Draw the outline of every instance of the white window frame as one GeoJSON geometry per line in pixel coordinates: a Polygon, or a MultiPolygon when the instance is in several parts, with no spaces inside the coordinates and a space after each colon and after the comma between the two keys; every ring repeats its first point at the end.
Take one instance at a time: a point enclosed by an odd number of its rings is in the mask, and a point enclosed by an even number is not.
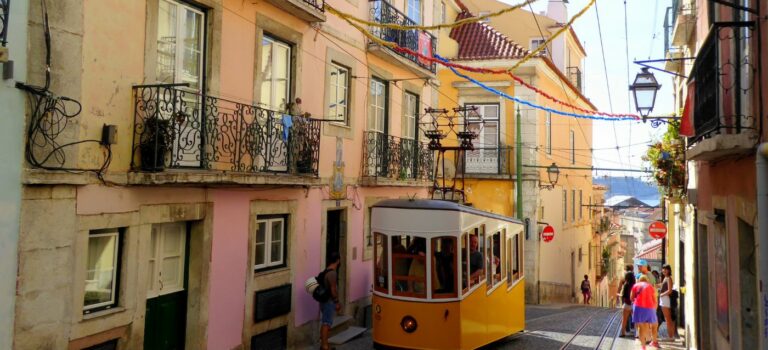
{"type": "Polygon", "coordinates": [[[185,286],[184,273],[187,258],[186,253],[186,223],[182,222],[171,222],[173,223],[153,224],[150,240],[158,238],[155,245],[155,251],[151,251],[151,242],[150,245],[149,258],[147,261],[153,261],[153,268],[148,272],[151,278],[147,290],[147,298],[151,298],[184,290],[185,286]],[[165,238],[165,232],[158,232],[158,230],[163,230],[167,228],[173,228],[173,226],[180,229],[181,239],[176,251],[180,258],[179,263],[177,267],[180,274],[177,285],[167,287],[157,283],[162,280],[162,266],[164,258],[173,255],[165,255],[165,240],[159,237],[165,238]]]}
{"type": "Polygon", "coordinates": [[[407,17],[413,21],[418,25],[422,25],[422,14],[423,0],[405,0],[405,4],[406,10],[405,12],[407,17]],[[413,12],[414,10],[418,12],[415,15],[413,12]],[[415,4],[418,6],[411,6],[415,4]]]}
{"type": "Polygon", "coordinates": [[[383,134],[387,134],[387,126],[388,120],[387,116],[388,110],[387,105],[388,101],[388,82],[384,80],[371,77],[369,87],[369,118],[367,127],[369,131],[375,131],[383,134]],[[381,105],[378,105],[376,100],[371,92],[375,84],[382,87],[382,92],[383,96],[381,105]]]}
{"type": "MultiPolygon", "coordinates": [[[[292,99],[291,92],[292,78],[292,59],[293,55],[292,46],[288,43],[265,33],[263,36],[261,45],[264,46],[264,41],[268,41],[273,47],[273,55],[270,57],[273,63],[270,64],[271,71],[269,80],[262,80],[262,84],[267,81],[269,81],[270,91],[270,101],[260,101],[262,105],[266,105],[270,109],[278,111],[284,110],[286,106],[292,99]],[[288,54],[287,58],[288,60],[285,65],[287,72],[285,72],[286,80],[285,93],[286,99],[285,104],[275,100],[277,89],[277,82],[276,75],[278,65],[274,63],[276,57],[274,54],[274,47],[281,47],[286,49],[288,54]]],[[[259,58],[263,60],[263,56],[259,58]]]]}
{"type": "Polygon", "coordinates": [[[83,286],[84,290],[83,299],[83,314],[88,314],[97,311],[111,308],[117,306],[119,289],[118,288],[118,272],[120,268],[121,260],[120,251],[121,253],[121,237],[119,229],[115,228],[116,229],[98,230],[89,232],[86,254],[86,279],[88,274],[87,270],[88,266],[87,257],[89,253],[90,245],[90,238],[115,237],[115,245],[113,255],[112,283],[111,288],[111,300],[100,303],[88,305],[85,305],[85,286],[83,286]]]}
{"type": "Polygon", "coordinates": [[[416,123],[419,118],[419,97],[417,94],[405,91],[404,110],[402,124],[403,122],[403,133],[402,138],[412,140],[416,140],[418,135],[417,130],[416,123]]]}
{"type": "Polygon", "coordinates": [[[328,106],[328,111],[329,119],[333,119],[335,124],[349,125],[349,87],[351,70],[347,67],[332,61],[330,64],[331,68],[329,75],[328,87],[329,91],[332,90],[336,93],[337,101],[329,101],[334,107],[328,106]],[[346,78],[342,85],[339,81],[339,76],[342,71],[346,73],[346,78]],[[339,96],[344,96],[344,99],[339,99],[339,96]],[[342,109],[342,113],[339,113],[339,109],[342,109]]]}
{"type": "MultiPolygon", "coordinates": [[[[537,37],[539,38],[534,38],[530,39],[529,44],[529,49],[531,52],[535,50],[544,43],[548,39],[541,37],[537,37]]],[[[546,46],[541,52],[540,54],[546,56],[550,55],[549,54],[548,49],[546,46]]]]}
{"type": "Polygon", "coordinates": [[[255,258],[257,249],[259,249],[258,235],[254,234],[254,248],[253,252],[254,264],[254,270],[257,271],[276,267],[285,266],[285,255],[287,251],[286,241],[287,235],[287,216],[279,216],[260,219],[257,218],[254,230],[258,230],[259,223],[264,223],[266,231],[264,236],[265,240],[263,243],[264,255],[265,259],[263,264],[257,264],[255,258]],[[281,255],[280,259],[276,261],[272,261],[271,253],[272,237],[272,223],[281,222],[282,231],[280,240],[281,244],[281,255]]]}
{"type": "MultiPolygon", "coordinates": [[[[181,2],[170,0],[160,0],[158,1],[167,3],[177,8],[176,25],[176,30],[174,79],[173,83],[189,83],[182,78],[183,66],[184,60],[183,60],[186,48],[182,43],[184,42],[186,30],[185,25],[186,17],[180,15],[179,8],[185,9],[200,15],[202,19],[201,21],[200,36],[198,44],[201,50],[198,65],[199,70],[198,75],[198,87],[189,89],[196,91],[201,91],[203,82],[205,54],[204,50],[205,46],[206,27],[206,14],[199,9],[181,2]]],[[[157,37],[155,40],[159,40],[157,37]]]]}

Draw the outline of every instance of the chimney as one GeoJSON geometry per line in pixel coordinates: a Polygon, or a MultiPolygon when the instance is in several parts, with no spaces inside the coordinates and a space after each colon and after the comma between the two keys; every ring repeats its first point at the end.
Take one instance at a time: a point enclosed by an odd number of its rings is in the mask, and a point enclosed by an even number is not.
{"type": "Polygon", "coordinates": [[[547,12],[546,16],[560,23],[564,23],[568,21],[568,17],[566,5],[568,2],[568,0],[549,0],[548,5],[547,12]]]}

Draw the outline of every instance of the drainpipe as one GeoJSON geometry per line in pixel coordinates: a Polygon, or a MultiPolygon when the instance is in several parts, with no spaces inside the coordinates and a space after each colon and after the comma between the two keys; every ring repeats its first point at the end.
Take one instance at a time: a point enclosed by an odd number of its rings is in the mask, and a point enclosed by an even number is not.
{"type": "Polygon", "coordinates": [[[522,135],[521,130],[521,116],[519,107],[518,105],[516,116],[516,184],[517,188],[516,195],[516,215],[518,220],[523,220],[523,208],[522,203],[523,199],[522,184],[522,143],[521,139],[522,135]]]}
{"type": "Polygon", "coordinates": [[[768,143],[762,143],[757,147],[756,162],[757,196],[757,207],[758,233],[757,237],[758,255],[758,267],[759,289],[760,300],[758,302],[760,314],[758,319],[762,321],[760,324],[762,329],[760,333],[760,349],[768,349],[768,306],[768,273],[768,230],[768,143]]]}

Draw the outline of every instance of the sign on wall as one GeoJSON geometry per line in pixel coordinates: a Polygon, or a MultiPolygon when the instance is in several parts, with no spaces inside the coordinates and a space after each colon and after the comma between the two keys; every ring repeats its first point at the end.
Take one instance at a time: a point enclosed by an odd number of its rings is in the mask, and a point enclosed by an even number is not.
{"type": "Polygon", "coordinates": [[[544,242],[549,242],[553,240],[554,238],[555,233],[554,228],[550,225],[548,225],[543,229],[542,234],[542,238],[544,242]]]}

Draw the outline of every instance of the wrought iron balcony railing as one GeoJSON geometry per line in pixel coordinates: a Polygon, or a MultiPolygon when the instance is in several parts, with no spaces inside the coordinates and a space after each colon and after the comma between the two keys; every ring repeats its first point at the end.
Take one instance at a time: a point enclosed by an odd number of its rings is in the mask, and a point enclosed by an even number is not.
{"type": "MultiPolygon", "coordinates": [[[[401,30],[373,27],[372,26],[371,31],[375,36],[384,40],[396,43],[399,46],[430,56],[436,51],[436,39],[431,33],[420,30],[401,30]]],[[[370,4],[371,20],[379,23],[396,24],[406,26],[417,25],[417,23],[385,0],[369,0],[370,4]]],[[[436,72],[436,64],[413,55],[392,51],[399,55],[434,73],[436,72]]]]}
{"type": "Polygon", "coordinates": [[[422,143],[414,140],[397,137],[374,131],[365,131],[364,136],[364,154],[363,177],[385,178],[402,181],[411,180],[419,180],[428,181],[433,179],[433,151],[429,150],[426,143],[422,143]]]}
{"type": "Polygon", "coordinates": [[[575,66],[571,66],[573,67],[567,67],[567,74],[568,78],[573,85],[580,91],[582,91],[582,74],[580,68],[575,66]]]}
{"type": "Polygon", "coordinates": [[[325,1],[323,0],[301,0],[310,6],[314,7],[317,10],[321,12],[324,12],[324,5],[325,1]]]}
{"type": "Polygon", "coordinates": [[[9,22],[10,12],[10,0],[0,0],[0,46],[5,47],[7,43],[8,28],[9,22]]]}
{"type": "Polygon", "coordinates": [[[509,146],[502,145],[497,147],[476,147],[472,150],[466,151],[464,158],[465,174],[507,175],[511,174],[510,169],[512,150],[509,146]]]}
{"type": "Polygon", "coordinates": [[[286,115],[256,106],[232,101],[185,90],[182,83],[134,86],[134,127],[131,168],[135,170],[160,171],[166,168],[184,168],[255,173],[283,173],[318,176],[318,168],[321,122],[315,119],[286,115]]]}
{"type": "Polygon", "coordinates": [[[746,93],[756,85],[754,68],[750,65],[753,58],[743,53],[737,53],[737,62],[721,58],[722,52],[733,52],[738,49],[734,46],[735,40],[728,39],[739,35],[740,28],[722,27],[714,26],[698,52],[694,65],[692,73],[695,83],[695,95],[693,109],[693,123],[696,135],[688,141],[692,145],[698,141],[719,134],[739,134],[745,131],[755,129],[755,121],[753,117],[746,114],[741,105],[742,93],[746,93]]]}

